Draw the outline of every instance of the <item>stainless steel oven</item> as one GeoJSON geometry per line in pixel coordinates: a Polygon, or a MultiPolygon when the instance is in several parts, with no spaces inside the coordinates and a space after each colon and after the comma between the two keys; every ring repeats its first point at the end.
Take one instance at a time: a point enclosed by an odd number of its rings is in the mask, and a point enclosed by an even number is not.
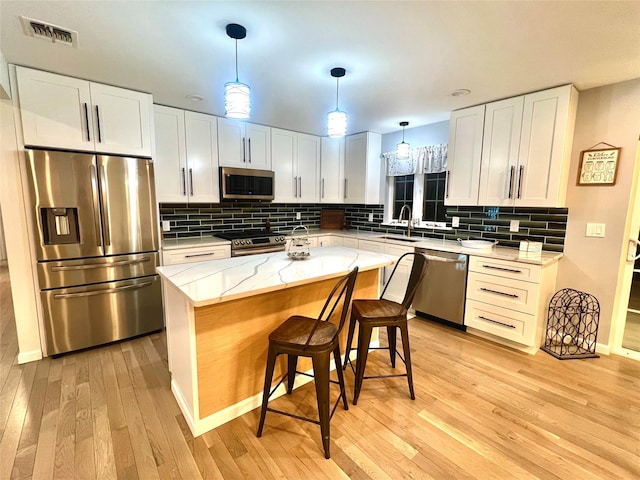
{"type": "Polygon", "coordinates": [[[284,234],[261,231],[249,231],[228,232],[216,234],[217,237],[231,241],[231,256],[235,257],[265,253],[285,251],[286,238],[284,234]]]}

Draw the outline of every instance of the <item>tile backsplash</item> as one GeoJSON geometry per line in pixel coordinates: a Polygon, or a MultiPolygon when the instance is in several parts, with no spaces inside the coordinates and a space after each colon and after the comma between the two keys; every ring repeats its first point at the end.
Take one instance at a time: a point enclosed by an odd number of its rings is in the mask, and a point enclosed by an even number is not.
{"type": "MultiPolygon", "coordinates": [[[[302,224],[312,230],[320,228],[320,217],[322,209],[344,209],[348,228],[366,231],[403,234],[406,229],[383,226],[383,205],[331,204],[289,204],[254,202],[236,202],[228,204],[160,204],[160,220],[171,222],[171,230],[163,233],[164,238],[173,238],[216,235],[217,233],[248,229],[264,229],[267,219],[269,219],[272,231],[288,233],[293,227],[302,224]],[[369,214],[373,214],[373,222],[368,221],[369,214]],[[295,219],[299,211],[301,220],[295,219]]],[[[503,246],[518,247],[520,240],[543,242],[543,250],[563,251],[568,212],[565,208],[483,207],[450,206],[446,208],[448,225],[454,215],[460,219],[459,227],[449,230],[422,229],[413,231],[414,236],[442,239],[471,238],[482,238],[496,240],[503,246]],[[510,220],[520,220],[519,232],[509,232],[510,220]]]]}

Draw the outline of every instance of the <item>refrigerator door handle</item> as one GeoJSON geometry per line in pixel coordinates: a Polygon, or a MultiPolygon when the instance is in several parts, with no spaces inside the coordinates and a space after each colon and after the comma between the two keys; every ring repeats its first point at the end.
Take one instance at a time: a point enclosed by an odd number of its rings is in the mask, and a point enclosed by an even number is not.
{"type": "Polygon", "coordinates": [[[144,256],[140,258],[135,260],[118,261],[109,263],[92,264],[69,266],[54,266],[49,269],[53,272],[68,271],[88,270],[90,269],[107,268],[125,266],[130,265],[134,265],[140,263],[144,263],[150,261],[150,256],[144,256]]]}
{"type": "Polygon", "coordinates": [[[110,230],[110,221],[108,209],[107,189],[107,185],[106,170],[104,165],[100,165],[100,173],[99,171],[101,193],[103,225],[103,229],[104,241],[105,245],[111,245],[110,230]]]}
{"type": "Polygon", "coordinates": [[[75,293],[63,294],[54,294],[53,298],[57,300],[71,298],[84,297],[107,294],[113,293],[117,293],[122,291],[140,289],[151,285],[153,283],[151,281],[141,282],[141,283],[112,288],[106,289],[75,293]]]}
{"type": "Polygon", "coordinates": [[[95,166],[91,164],[90,170],[91,180],[92,200],[94,215],[94,222],[96,237],[96,242],[97,246],[102,246],[102,231],[100,221],[100,210],[98,189],[98,185],[97,170],[95,166]]]}

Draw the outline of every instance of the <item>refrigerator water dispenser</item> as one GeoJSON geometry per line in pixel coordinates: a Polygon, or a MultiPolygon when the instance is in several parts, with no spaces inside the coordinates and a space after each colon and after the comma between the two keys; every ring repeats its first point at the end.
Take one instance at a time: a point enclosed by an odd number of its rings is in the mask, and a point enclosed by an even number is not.
{"type": "Polygon", "coordinates": [[[47,245],[69,244],[80,243],[78,224],[78,208],[66,208],[54,207],[52,208],[41,208],[42,228],[43,242],[47,245]]]}

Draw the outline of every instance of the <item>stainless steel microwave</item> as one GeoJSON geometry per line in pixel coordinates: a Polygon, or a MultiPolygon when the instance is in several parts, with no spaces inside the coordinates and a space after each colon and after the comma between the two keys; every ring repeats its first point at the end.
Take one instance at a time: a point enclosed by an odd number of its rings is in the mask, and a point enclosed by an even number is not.
{"type": "Polygon", "coordinates": [[[221,200],[225,201],[236,200],[249,200],[272,201],[274,197],[274,171],[228,167],[220,167],[220,184],[221,200]]]}

